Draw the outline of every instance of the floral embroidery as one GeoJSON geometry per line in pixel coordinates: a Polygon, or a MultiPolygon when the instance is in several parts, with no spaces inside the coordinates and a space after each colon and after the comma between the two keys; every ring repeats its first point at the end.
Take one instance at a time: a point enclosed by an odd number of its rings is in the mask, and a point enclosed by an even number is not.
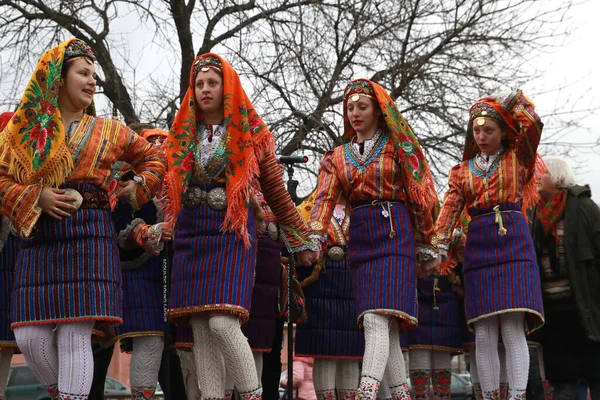
{"type": "Polygon", "coordinates": [[[418,370],[413,370],[410,372],[410,376],[414,398],[416,400],[429,399],[430,395],[430,370],[420,369],[418,370]]]}
{"type": "Polygon", "coordinates": [[[410,389],[408,385],[408,383],[404,382],[406,383],[396,386],[390,387],[390,390],[392,394],[392,399],[395,400],[411,400],[410,389]]]}
{"type": "Polygon", "coordinates": [[[361,380],[359,388],[356,395],[356,399],[376,400],[378,391],[379,391],[380,383],[376,381],[368,382],[370,381],[361,380]]]}
{"type": "Polygon", "coordinates": [[[508,394],[508,398],[512,400],[525,400],[526,398],[526,390],[524,389],[509,389],[508,394]]]}
{"type": "Polygon", "coordinates": [[[250,392],[240,393],[240,400],[261,400],[262,398],[262,388],[259,388],[255,390],[250,392]]]}
{"type": "Polygon", "coordinates": [[[87,400],[88,396],[87,395],[77,394],[69,394],[67,393],[59,392],[57,399],[60,400],[87,400]]]}
{"type": "Polygon", "coordinates": [[[131,399],[134,400],[150,400],[152,399],[155,392],[155,387],[132,386],[131,389],[132,395],[131,399]]]}
{"type": "Polygon", "coordinates": [[[434,400],[449,400],[451,395],[451,371],[448,367],[448,369],[437,369],[433,371],[432,376],[432,383],[434,395],[434,400]]]}
{"type": "Polygon", "coordinates": [[[321,390],[315,391],[318,400],[336,400],[336,397],[335,390],[325,389],[326,390],[321,390]]]}
{"type": "Polygon", "coordinates": [[[337,392],[337,400],[355,400],[357,395],[357,391],[353,389],[338,389],[337,392]]]}
{"type": "Polygon", "coordinates": [[[500,391],[498,388],[497,390],[491,391],[483,391],[483,399],[486,400],[500,400],[500,391]]]}
{"type": "Polygon", "coordinates": [[[46,385],[46,390],[50,395],[52,400],[53,399],[58,399],[59,392],[58,391],[58,386],[55,384],[47,386],[46,385]]]}
{"type": "Polygon", "coordinates": [[[475,400],[483,400],[483,392],[480,383],[473,383],[473,389],[475,397],[475,400]]]}

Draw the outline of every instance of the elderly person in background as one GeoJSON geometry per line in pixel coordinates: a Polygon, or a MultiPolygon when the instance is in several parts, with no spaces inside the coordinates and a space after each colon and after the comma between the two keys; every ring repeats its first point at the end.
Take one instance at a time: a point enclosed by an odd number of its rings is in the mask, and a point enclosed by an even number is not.
{"type": "Polygon", "coordinates": [[[546,323],[541,335],[546,376],[553,386],[555,399],[576,399],[578,382],[589,383],[592,400],[600,399],[600,209],[591,198],[590,187],[576,185],[572,171],[563,159],[548,156],[544,160],[547,170],[541,177],[538,188],[540,199],[531,219],[532,233],[540,267],[546,323]]]}

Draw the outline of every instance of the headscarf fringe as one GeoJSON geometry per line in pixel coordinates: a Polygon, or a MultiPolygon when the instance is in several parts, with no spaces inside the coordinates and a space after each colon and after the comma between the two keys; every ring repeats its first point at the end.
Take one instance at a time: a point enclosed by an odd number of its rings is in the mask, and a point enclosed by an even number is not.
{"type": "Polygon", "coordinates": [[[533,169],[532,175],[528,182],[525,183],[523,194],[523,213],[527,218],[527,211],[531,210],[538,204],[539,198],[538,185],[542,175],[547,171],[546,167],[544,162],[541,156],[537,153],[533,169]]]}
{"type": "Polygon", "coordinates": [[[62,152],[62,154],[57,154],[52,163],[53,168],[49,169],[42,174],[30,175],[24,163],[13,153],[10,161],[8,173],[14,177],[15,181],[21,184],[33,184],[38,183],[46,187],[60,187],[65,181],[67,176],[73,171],[74,165],[72,155],[68,152],[62,152]]]}

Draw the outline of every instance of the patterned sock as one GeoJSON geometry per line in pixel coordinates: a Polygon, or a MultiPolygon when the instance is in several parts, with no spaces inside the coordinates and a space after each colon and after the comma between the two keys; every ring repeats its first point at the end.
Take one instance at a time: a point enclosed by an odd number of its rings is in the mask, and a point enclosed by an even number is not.
{"type": "Polygon", "coordinates": [[[378,391],[379,390],[380,382],[373,378],[365,376],[362,376],[360,382],[359,387],[356,395],[356,399],[376,400],[378,391]]]}
{"type": "Polygon", "coordinates": [[[219,344],[210,331],[209,320],[207,317],[196,316],[191,318],[190,322],[192,326],[194,341],[194,345],[193,350],[197,380],[202,396],[206,399],[215,399],[220,398],[224,395],[225,389],[226,370],[222,360],[219,344]]]}
{"type": "Polygon", "coordinates": [[[46,390],[50,395],[52,400],[58,399],[59,398],[58,385],[56,384],[52,384],[54,385],[50,385],[46,386],[46,390]]]}
{"type": "Polygon", "coordinates": [[[544,391],[544,399],[547,400],[551,400],[553,399],[553,395],[554,389],[551,385],[550,382],[544,379],[543,381],[542,379],[542,384],[544,391]]]}
{"type": "Polygon", "coordinates": [[[58,384],[59,392],[66,396],[71,393],[70,397],[59,397],[59,399],[65,398],[71,400],[83,400],[87,399],[91,388],[93,377],[94,364],[91,340],[94,321],[66,323],[57,324],[57,341],[58,353],[61,357],[60,370],[58,377],[58,384]]]}
{"type": "Polygon", "coordinates": [[[508,394],[510,400],[525,400],[526,398],[526,390],[524,389],[509,389],[508,394]]]}
{"type": "Polygon", "coordinates": [[[72,394],[61,392],[59,391],[57,399],[60,400],[86,400],[88,399],[88,395],[78,394],[72,394]]]}
{"type": "Polygon", "coordinates": [[[226,389],[225,392],[224,400],[234,400],[234,390],[232,389],[226,389]]]}
{"type": "Polygon", "coordinates": [[[473,390],[475,398],[475,400],[483,400],[483,394],[482,389],[480,383],[473,383],[473,390]]]}
{"type": "Polygon", "coordinates": [[[163,338],[159,336],[141,336],[133,338],[133,350],[130,365],[130,380],[133,400],[146,400],[151,399],[155,392],[164,346],[163,338]]]}
{"type": "Polygon", "coordinates": [[[132,394],[131,399],[134,400],[152,400],[156,389],[155,387],[132,386],[131,389],[132,394]]]}
{"type": "Polygon", "coordinates": [[[499,389],[497,389],[493,391],[483,391],[483,399],[486,400],[500,400],[500,393],[499,389]]]}
{"type": "Polygon", "coordinates": [[[452,374],[450,368],[446,368],[442,369],[437,369],[433,370],[432,375],[432,383],[434,395],[434,400],[450,400],[451,394],[451,380],[452,374]]]}
{"type": "Polygon", "coordinates": [[[336,395],[335,390],[327,389],[323,390],[316,390],[315,392],[318,400],[332,400],[336,399],[336,395]]]}
{"type": "MultiPolygon", "coordinates": [[[[356,399],[357,391],[356,389],[338,389],[337,392],[337,400],[354,400],[356,399]]],[[[336,397],[332,397],[332,399],[334,398],[336,397]]]]}
{"type": "Polygon", "coordinates": [[[214,316],[209,318],[209,323],[210,331],[223,355],[226,371],[230,372],[233,376],[235,387],[241,393],[255,393],[260,386],[255,364],[254,357],[247,339],[241,331],[240,319],[236,316],[224,315],[226,316],[214,316]]]}
{"type": "Polygon", "coordinates": [[[409,387],[407,381],[403,384],[399,385],[390,387],[390,390],[392,395],[392,399],[395,400],[411,400],[410,388],[409,387]]]}
{"type": "Polygon", "coordinates": [[[412,386],[413,396],[415,400],[428,400],[430,396],[430,371],[426,370],[418,369],[420,370],[410,370],[410,378],[412,386]]]}
{"type": "Polygon", "coordinates": [[[262,386],[257,389],[252,391],[246,392],[239,392],[240,400],[262,400],[262,386]]]}

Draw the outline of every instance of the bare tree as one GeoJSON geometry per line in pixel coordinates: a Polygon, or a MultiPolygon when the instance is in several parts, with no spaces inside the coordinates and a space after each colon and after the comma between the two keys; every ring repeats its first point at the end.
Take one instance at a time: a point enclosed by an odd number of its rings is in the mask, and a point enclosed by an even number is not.
{"type": "MultiPolygon", "coordinates": [[[[164,117],[172,109],[177,98],[182,98],[188,85],[189,73],[195,54],[193,40],[195,35],[202,39],[198,54],[208,52],[216,46],[239,38],[252,24],[293,8],[311,4],[315,0],[267,1],[264,5],[252,0],[241,2],[230,0],[164,0],[160,2],[145,0],[106,0],[102,1],[88,0],[38,0],[20,1],[0,0],[0,43],[3,51],[12,53],[9,69],[20,72],[14,76],[14,82],[21,82],[26,69],[22,64],[24,59],[30,60],[29,53],[37,54],[69,37],[77,37],[87,42],[96,54],[104,76],[97,82],[107,97],[121,114],[126,123],[139,122],[140,112],[135,109],[131,94],[132,88],[123,81],[122,72],[116,67],[115,58],[116,47],[128,48],[128,38],[117,39],[111,35],[111,24],[125,13],[136,12],[141,22],[153,26],[156,32],[155,39],[168,51],[172,51],[175,59],[181,61],[178,78],[179,86],[176,97],[164,97],[155,107],[162,111],[159,116],[164,117]],[[177,50],[173,47],[169,34],[175,31],[179,45],[177,50]]],[[[167,93],[171,88],[161,87],[159,92],[167,93]]]]}
{"type": "MultiPolygon", "coordinates": [[[[436,177],[445,178],[449,165],[459,159],[469,105],[482,95],[519,86],[538,75],[543,67],[535,64],[535,57],[550,49],[554,39],[567,33],[564,22],[574,4],[549,0],[276,0],[85,0],[41,0],[19,1],[0,0],[0,42],[4,63],[0,67],[3,84],[6,70],[17,86],[31,69],[23,68],[22,61],[71,36],[79,37],[88,42],[96,53],[103,73],[102,90],[128,123],[142,119],[163,126],[174,113],[188,85],[190,67],[196,54],[217,51],[229,59],[240,74],[257,107],[278,139],[279,153],[287,155],[300,151],[313,155],[313,163],[304,170],[314,182],[315,164],[325,151],[341,143],[342,117],[342,90],[351,79],[365,77],[382,84],[395,100],[427,151],[436,177]],[[133,84],[122,76],[137,69],[128,52],[129,38],[117,35],[112,28],[125,16],[133,14],[137,23],[150,32],[154,44],[169,55],[168,75],[140,77],[147,84],[138,91],[137,73],[133,84]],[[124,58],[127,70],[116,68],[124,58]]],[[[565,115],[554,115],[560,128],[544,140],[551,146],[567,145],[561,135],[576,126],[573,120],[581,120],[582,107],[573,107],[565,115]]],[[[16,86],[12,93],[21,95],[16,86]]]]}
{"type": "MultiPolygon", "coordinates": [[[[293,9],[262,26],[254,26],[252,34],[259,47],[269,49],[258,54],[243,48],[238,49],[237,56],[245,60],[251,75],[258,79],[256,96],[279,139],[280,153],[288,155],[299,150],[312,154],[317,161],[324,152],[341,143],[342,121],[342,90],[351,79],[365,77],[382,84],[395,100],[427,151],[435,176],[445,178],[450,164],[456,162],[460,157],[469,105],[483,95],[519,86],[536,76],[542,67],[531,61],[547,47],[551,40],[564,34],[559,29],[572,4],[567,2],[555,3],[526,0],[468,0],[448,1],[426,0],[383,0],[355,1],[333,0],[308,8],[293,9]]],[[[309,175],[318,171],[313,164],[305,168],[309,175]]]]}

